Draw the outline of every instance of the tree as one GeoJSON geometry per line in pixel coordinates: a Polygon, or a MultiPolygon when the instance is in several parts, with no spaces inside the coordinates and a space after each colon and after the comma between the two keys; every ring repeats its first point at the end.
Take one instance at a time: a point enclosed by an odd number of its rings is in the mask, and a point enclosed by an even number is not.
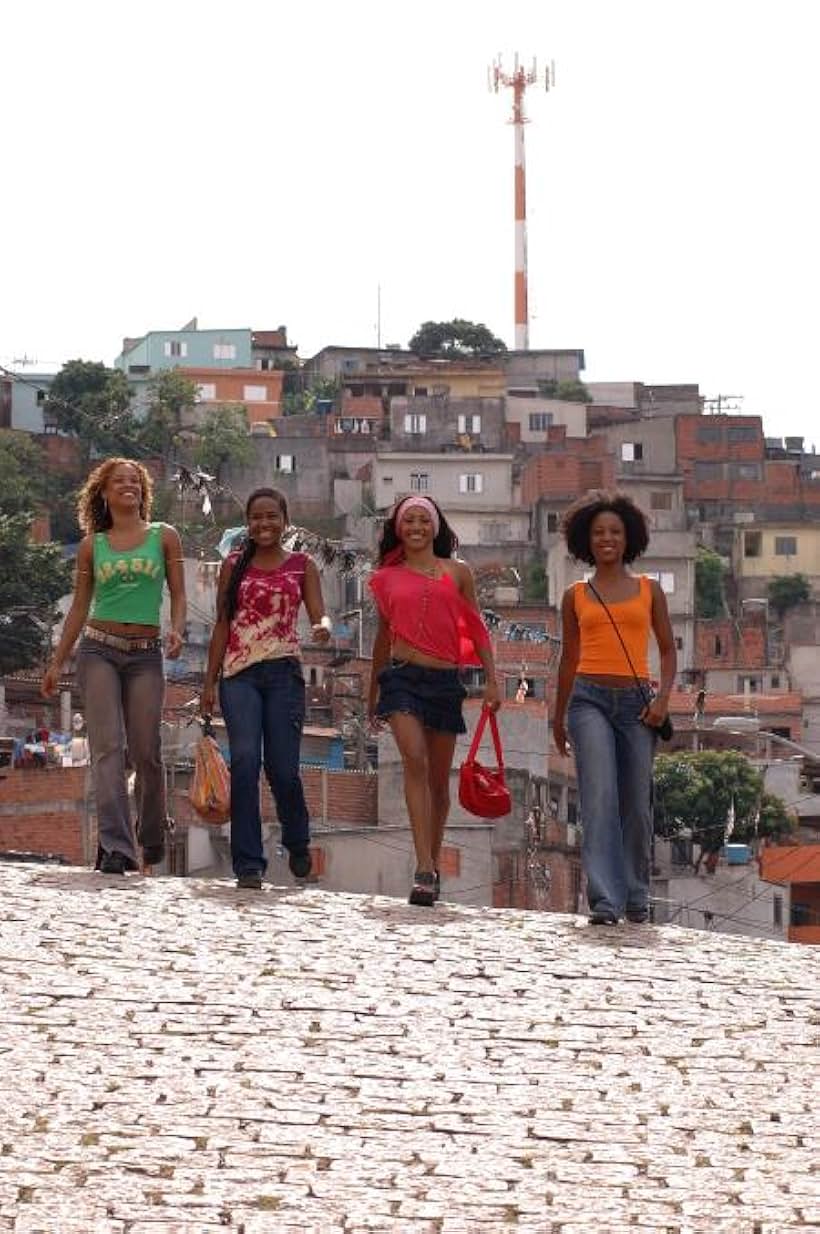
{"type": "Polygon", "coordinates": [[[592,396],[585,384],[578,379],[539,379],[536,384],[540,396],[547,399],[554,399],[563,401],[592,403],[592,396]]]}
{"type": "Polygon", "coordinates": [[[719,554],[704,546],[700,546],[697,551],[695,566],[695,613],[697,617],[707,619],[725,615],[726,609],[724,594],[724,581],[725,565],[719,554]]]}
{"type": "Polygon", "coordinates": [[[407,345],[411,351],[422,357],[445,357],[452,358],[496,355],[507,350],[505,343],[481,323],[477,324],[463,319],[454,319],[449,322],[424,322],[407,345]]]}
{"type": "Polygon", "coordinates": [[[196,463],[205,470],[213,473],[218,481],[223,465],[229,461],[239,464],[248,463],[254,454],[248,432],[247,411],[244,406],[222,405],[210,410],[197,433],[197,440],[194,451],[196,463]]]}
{"type": "Polygon", "coordinates": [[[59,430],[77,437],[82,444],[86,465],[94,451],[104,454],[121,453],[133,448],[136,432],[136,423],[130,409],[130,393],[125,375],[117,370],[109,369],[100,362],[73,360],[65,364],[52,383],[45,404],[45,412],[51,416],[59,430]]]}
{"type": "Polygon", "coordinates": [[[659,755],[655,762],[655,832],[665,838],[673,837],[686,828],[700,850],[695,869],[706,854],[719,851],[725,842],[727,823],[733,808],[734,822],[731,837],[734,842],[745,842],[764,837],[779,837],[794,828],[795,822],[780,799],[764,790],[763,777],[739,751],[706,752],[659,755]]]}
{"type": "Polygon", "coordinates": [[[46,650],[51,626],[56,617],[55,603],[71,589],[71,572],[69,564],[63,561],[57,544],[36,545],[29,540],[30,519],[25,513],[11,515],[0,514],[0,673],[7,673],[38,664],[46,650]]]}
{"type": "Polygon", "coordinates": [[[45,497],[46,487],[44,481],[42,453],[26,434],[8,430],[0,430],[0,512],[7,515],[32,512],[45,497]]]}
{"type": "Polygon", "coordinates": [[[771,579],[768,584],[768,595],[770,604],[780,619],[790,609],[811,599],[811,588],[808,578],[802,573],[779,576],[771,579]]]}
{"type": "Polygon", "coordinates": [[[179,443],[183,425],[184,413],[194,407],[198,398],[198,387],[196,383],[177,370],[165,370],[148,381],[148,399],[146,416],[138,431],[141,444],[146,448],[167,458],[179,443]]]}

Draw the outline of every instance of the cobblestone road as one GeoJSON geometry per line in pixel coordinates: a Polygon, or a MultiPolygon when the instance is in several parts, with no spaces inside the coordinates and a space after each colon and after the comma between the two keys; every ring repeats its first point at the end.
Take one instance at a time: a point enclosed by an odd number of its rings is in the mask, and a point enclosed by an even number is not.
{"type": "Polygon", "coordinates": [[[194,1234],[223,1230],[255,1234],[271,1231],[580,1234],[776,1234],[819,1229],[817,1049],[809,1009],[818,976],[817,950],[651,926],[596,930],[571,917],[437,906],[431,913],[388,900],[277,888],[239,893],[228,883],[130,877],[118,882],[84,870],[6,866],[0,877],[0,1230],[23,1234],[194,1234]]]}

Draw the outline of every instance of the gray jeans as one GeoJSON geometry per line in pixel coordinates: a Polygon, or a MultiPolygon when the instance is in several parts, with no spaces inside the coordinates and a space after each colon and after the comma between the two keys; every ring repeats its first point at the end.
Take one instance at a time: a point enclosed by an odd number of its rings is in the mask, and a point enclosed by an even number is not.
{"type": "Polygon", "coordinates": [[[136,863],[137,856],[127,791],[126,760],[135,773],[135,796],[137,811],[136,838],[142,847],[161,844],[165,837],[166,799],[160,731],[165,686],[161,650],[123,651],[83,638],[78,650],[77,677],[83,697],[91,756],[100,848],[107,852],[120,852],[136,863]]]}

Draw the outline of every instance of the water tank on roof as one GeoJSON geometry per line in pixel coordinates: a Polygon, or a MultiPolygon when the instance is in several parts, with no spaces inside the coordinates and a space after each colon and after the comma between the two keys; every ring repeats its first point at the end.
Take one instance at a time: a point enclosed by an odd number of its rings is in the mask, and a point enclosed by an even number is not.
{"type": "Polygon", "coordinates": [[[804,438],[801,436],[785,436],[785,444],[787,451],[802,452],[803,448],[804,438]]]}
{"type": "Polygon", "coordinates": [[[727,865],[744,865],[749,863],[751,859],[751,850],[749,845],[738,843],[733,844],[725,844],[724,849],[727,865]]]}

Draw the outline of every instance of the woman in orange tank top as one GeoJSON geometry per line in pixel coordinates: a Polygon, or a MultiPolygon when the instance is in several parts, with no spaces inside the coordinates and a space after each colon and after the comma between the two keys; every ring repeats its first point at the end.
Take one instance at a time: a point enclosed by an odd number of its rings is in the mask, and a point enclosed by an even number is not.
{"type": "Polygon", "coordinates": [[[592,492],[575,504],[566,514],[563,530],[569,552],[577,560],[596,567],[590,579],[567,588],[562,601],[563,640],[553,727],[556,748],[566,757],[570,735],[577,768],[583,834],[582,853],[592,925],[616,925],[622,916],[637,924],[649,920],[652,768],[658,729],[665,721],[677,666],[674,638],[664,594],[656,580],[635,575],[627,568],[648,547],[649,535],[645,515],[626,495],[592,492]],[[661,686],[653,696],[649,682],[648,651],[650,630],[654,635],[660,652],[661,686]]]}

